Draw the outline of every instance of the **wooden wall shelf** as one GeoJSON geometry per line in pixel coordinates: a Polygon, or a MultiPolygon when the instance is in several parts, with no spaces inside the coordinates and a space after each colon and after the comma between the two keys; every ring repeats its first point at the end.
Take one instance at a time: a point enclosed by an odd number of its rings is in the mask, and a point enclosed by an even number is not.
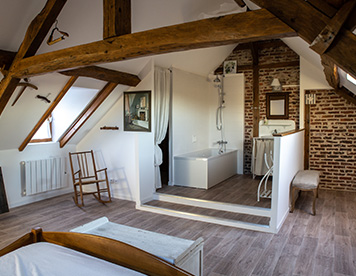
{"type": "Polygon", "coordinates": [[[112,127],[106,126],[102,126],[104,127],[100,127],[100,130],[119,130],[119,127],[116,126],[112,127]]]}

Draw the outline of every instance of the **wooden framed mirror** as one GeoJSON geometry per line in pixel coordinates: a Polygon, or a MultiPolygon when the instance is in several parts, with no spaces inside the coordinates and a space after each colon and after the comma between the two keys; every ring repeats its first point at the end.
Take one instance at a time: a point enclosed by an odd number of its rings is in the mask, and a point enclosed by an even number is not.
{"type": "Polygon", "coordinates": [[[266,115],[267,119],[288,119],[289,117],[289,93],[283,92],[277,92],[275,93],[267,93],[266,96],[266,115]]]}

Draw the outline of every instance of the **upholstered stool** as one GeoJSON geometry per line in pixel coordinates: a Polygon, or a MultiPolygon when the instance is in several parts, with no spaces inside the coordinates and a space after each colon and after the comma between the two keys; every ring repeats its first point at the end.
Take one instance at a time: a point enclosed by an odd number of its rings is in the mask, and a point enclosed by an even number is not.
{"type": "Polygon", "coordinates": [[[318,196],[318,190],[320,178],[320,172],[315,170],[301,170],[296,174],[292,182],[291,189],[291,208],[290,212],[293,212],[294,210],[295,205],[295,201],[294,197],[295,191],[312,191],[314,195],[312,211],[314,212],[311,214],[315,215],[315,203],[316,199],[318,196]]]}

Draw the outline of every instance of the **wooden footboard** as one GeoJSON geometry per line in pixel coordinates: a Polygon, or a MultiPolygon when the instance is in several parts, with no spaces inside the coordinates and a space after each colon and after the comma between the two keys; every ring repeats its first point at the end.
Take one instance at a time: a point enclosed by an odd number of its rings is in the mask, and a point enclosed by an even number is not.
{"type": "Polygon", "coordinates": [[[21,247],[37,242],[47,242],[59,245],[99,258],[131,269],[149,275],[183,275],[193,275],[149,253],[124,243],[104,237],[86,234],[70,232],[43,232],[41,228],[35,228],[29,233],[23,236],[11,244],[0,251],[0,256],[2,256],[21,247]]]}

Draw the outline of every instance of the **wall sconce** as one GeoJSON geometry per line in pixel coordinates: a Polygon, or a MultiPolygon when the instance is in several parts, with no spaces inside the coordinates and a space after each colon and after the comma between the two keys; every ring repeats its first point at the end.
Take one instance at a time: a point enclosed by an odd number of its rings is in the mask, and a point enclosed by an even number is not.
{"type": "Polygon", "coordinates": [[[281,84],[278,78],[274,78],[271,84],[272,87],[272,91],[275,92],[281,92],[282,90],[281,84]]]}

